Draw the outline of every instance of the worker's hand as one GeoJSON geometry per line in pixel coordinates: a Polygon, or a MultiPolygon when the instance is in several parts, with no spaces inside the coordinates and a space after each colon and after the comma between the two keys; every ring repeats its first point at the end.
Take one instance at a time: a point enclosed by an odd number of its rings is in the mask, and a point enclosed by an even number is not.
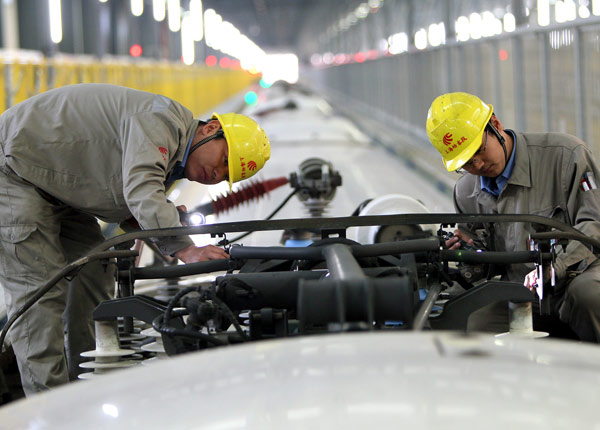
{"type": "Polygon", "coordinates": [[[536,268],[526,275],[523,283],[524,287],[528,288],[531,292],[535,293],[538,286],[538,272],[537,268],[536,268]]]}
{"type": "Polygon", "coordinates": [[[213,245],[209,245],[202,247],[198,247],[194,245],[191,245],[175,253],[175,256],[186,264],[217,259],[222,259],[229,258],[229,256],[223,249],[213,245]]]}
{"type": "Polygon", "coordinates": [[[458,230],[454,230],[452,237],[445,241],[446,248],[452,250],[460,248],[462,246],[461,241],[469,245],[474,246],[474,241],[464,233],[457,229],[458,230]]]}
{"type": "Polygon", "coordinates": [[[537,293],[538,297],[543,300],[544,290],[543,285],[552,286],[552,279],[553,275],[552,270],[550,266],[545,266],[543,269],[542,279],[540,279],[540,274],[537,267],[525,276],[523,285],[533,293],[537,293]]]}

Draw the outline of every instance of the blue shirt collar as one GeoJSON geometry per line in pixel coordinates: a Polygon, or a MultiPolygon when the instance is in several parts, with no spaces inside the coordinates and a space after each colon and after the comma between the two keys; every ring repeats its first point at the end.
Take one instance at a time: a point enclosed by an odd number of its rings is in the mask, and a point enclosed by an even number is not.
{"type": "Polygon", "coordinates": [[[504,130],[510,134],[513,140],[513,147],[511,155],[503,172],[497,178],[491,178],[482,176],[480,177],[481,189],[495,196],[499,196],[501,192],[506,185],[513,171],[515,164],[515,159],[517,139],[515,134],[512,130],[506,129],[504,130]]]}

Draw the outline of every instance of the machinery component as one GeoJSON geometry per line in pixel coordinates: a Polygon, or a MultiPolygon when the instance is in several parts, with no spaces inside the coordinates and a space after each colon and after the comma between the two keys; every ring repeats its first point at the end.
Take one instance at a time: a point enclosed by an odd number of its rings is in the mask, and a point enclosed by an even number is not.
{"type": "MultiPolygon", "coordinates": [[[[504,252],[453,250],[442,249],[439,237],[430,238],[378,243],[369,245],[329,243],[322,246],[296,248],[235,246],[230,248],[231,260],[217,270],[225,270],[236,266],[246,270],[285,270],[286,264],[289,272],[259,273],[230,273],[212,283],[180,290],[168,304],[139,295],[121,298],[101,303],[93,313],[96,321],[112,320],[118,317],[133,317],[152,325],[161,335],[166,353],[172,355],[202,348],[231,344],[257,338],[332,330],[381,329],[405,329],[411,326],[418,310],[418,329],[426,319],[432,328],[465,329],[468,315],[486,304],[502,300],[529,302],[534,296],[520,285],[503,282],[485,282],[447,300],[437,316],[429,315],[439,286],[443,289],[453,282],[455,274],[443,263],[451,261],[473,264],[509,264],[551,261],[552,255],[540,251],[504,252]],[[320,263],[304,270],[292,271],[293,260],[314,261],[320,263]],[[423,312],[417,293],[421,287],[432,292],[423,312]],[[252,327],[242,328],[239,316],[242,311],[252,316],[252,327]],[[326,308],[315,314],[305,305],[310,302],[311,306],[322,302],[326,308]],[[368,257],[375,258],[375,265],[361,260],[368,257]],[[193,291],[200,295],[182,298],[193,291]],[[188,320],[184,322],[182,315],[188,315],[188,320]],[[232,324],[236,331],[228,330],[232,324]]],[[[179,234],[209,233],[222,234],[233,231],[268,230],[287,228],[292,225],[342,231],[351,226],[418,224],[438,222],[448,225],[458,222],[482,223],[489,222],[531,222],[536,229],[546,226],[562,229],[598,251],[598,242],[555,220],[531,215],[406,214],[339,218],[305,219],[234,223],[137,232],[110,239],[102,246],[123,244],[133,239],[179,234]]],[[[124,275],[122,286],[132,288],[136,277],[184,275],[177,266],[159,269],[134,269],[132,253],[122,251],[106,253],[94,249],[81,263],[98,258],[96,254],[118,256],[131,267],[119,263],[119,276],[124,275]]],[[[187,275],[215,270],[214,261],[185,266],[187,275]]],[[[54,284],[50,282],[42,288],[47,291],[54,284]]]]}
{"type": "MultiPolygon", "coordinates": [[[[423,237],[434,233],[435,225],[406,224],[396,224],[398,225],[368,226],[353,228],[349,230],[348,237],[359,243],[366,244],[371,244],[383,242],[388,242],[423,237]]],[[[369,201],[358,209],[356,215],[361,216],[380,215],[429,213],[428,209],[419,201],[406,195],[396,194],[388,194],[369,201]]]]}
{"type": "Polygon", "coordinates": [[[121,357],[134,355],[135,351],[130,349],[122,349],[119,344],[119,340],[117,328],[117,320],[115,319],[100,321],[95,321],[96,349],[92,351],[81,352],[81,357],[92,357],[96,359],[91,362],[85,362],[80,364],[80,368],[94,369],[93,374],[87,373],[83,373],[79,375],[79,379],[89,379],[99,374],[106,373],[120,368],[131,367],[140,363],[132,360],[121,360],[121,357]]]}
{"type": "Polygon", "coordinates": [[[491,280],[492,281],[486,281],[468,290],[464,293],[458,295],[451,298],[444,304],[443,310],[440,315],[430,317],[429,322],[432,328],[444,330],[455,329],[466,330],[469,315],[476,310],[492,303],[507,300],[525,302],[532,301],[534,298],[533,294],[523,287],[521,283],[508,282],[491,280]]]}
{"type": "Polygon", "coordinates": [[[336,188],[342,184],[342,179],[339,173],[333,169],[333,165],[325,160],[318,158],[310,158],[303,161],[300,165],[297,172],[290,174],[290,184],[294,189],[298,190],[297,195],[299,199],[304,205],[310,217],[318,217],[323,216],[328,205],[335,196],[336,188]]]}
{"type": "MultiPolygon", "coordinates": [[[[166,307],[164,303],[147,296],[141,295],[130,296],[103,302],[94,310],[93,317],[96,321],[110,320],[119,316],[128,317],[132,317],[150,324],[159,316],[165,313],[166,307]]],[[[185,342],[179,339],[163,338],[163,344],[167,354],[172,355],[184,352],[189,349],[185,342]]],[[[184,328],[183,320],[180,318],[175,318],[170,321],[171,326],[178,328],[184,328]]]]}
{"type": "Polygon", "coordinates": [[[368,330],[386,327],[386,322],[391,321],[400,329],[403,325],[409,326],[412,322],[414,311],[414,286],[409,283],[408,277],[395,278],[339,280],[300,281],[298,296],[298,311],[299,329],[302,334],[325,332],[368,330]]]}
{"type": "Polygon", "coordinates": [[[260,310],[252,310],[249,314],[249,327],[252,340],[273,338],[286,337],[288,334],[288,319],[287,310],[285,309],[261,308],[260,310]]]}
{"type": "Polygon", "coordinates": [[[533,322],[532,315],[533,317],[532,302],[518,302],[508,301],[509,313],[509,331],[505,333],[499,334],[496,336],[513,336],[535,338],[547,337],[549,333],[540,331],[533,331],[533,322]]]}
{"type": "Polygon", "coordinates": [[[217,214],[221,213],[248,201],[257,199],[275,189],[288,183],[288,179],[284,177],[280,177],[258,182],[254,181],[244,185],[239,191],[229,193],[218,197],[213,201],[197,206],[184,216],[184,220],[187,224],[194,225],[201,224],[190,221],[195,214],[201,214],[203,217],[212,214],[217,214]]]}
{"type": "Polygon", "coordinates": [[[147,343],[141,346],[141,349],[148,352],[155,353],[157,359],[162,359],[166,357],[166,353],[162,339],[161,334],[153,328],[149,328],[140,332],[144,336],[150,337],[154,339],[154,341],[150,343],[147,343]]]}

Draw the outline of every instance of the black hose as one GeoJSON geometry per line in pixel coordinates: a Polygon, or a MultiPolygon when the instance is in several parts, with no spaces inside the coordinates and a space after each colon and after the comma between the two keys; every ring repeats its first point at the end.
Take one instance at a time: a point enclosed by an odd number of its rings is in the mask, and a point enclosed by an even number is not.
{"type": "MultiPolygon", "coordinates": [[[[442,261],[451,261],[472,264],[502,264],[507,265],[512,264],[536,262],[539,261],[539,252],[535,251],[505,252],[484,251],[480,252],[475,251],[455,250],[440,250],[440,257],[442,261]]],[[[551,259],[550,253],[543,253],[542,256],[545,259],[551,259]]]]}
{"type": "Polygon", "coordinates": [[[169,278],[174,278],[205,273],[209,273],[228,270],[230,267],[230,259],[218,259],[216,260],[205,261],[194,263],[190,263],[182,265],[151,267],[147,267],[135,268],[130,271],[119,271],[119,275],[123,274],[123,275],[132,273],[134,279],[146,279],[169,278]]]}
{"type": "Polygon", "coordinates": [[[152,324],[155,329],[161,333],[173,336],[184,336],[191,337],[207,341],[215,345],[225,345],[224,342],[212,336],[202,333],[183,330],[168,326],[173,309],[182,297],[192,292],[197,291],[197,287],[188,287],[179,291],[169,302],[163,315],[159,315],[160,321],[158,317],[153,320],[152,324]],[[163,324],[158,324],[159,321],[163,324]]]}
{"type": "Polygon", "coordinates": [[[31,297],[27,300],[25,304],[10,317],[0,334],[0,350],[2,350],[4,345],[4,341],[10,328],[18,318],[22,315],[57,283],[62,279],[72,273],[80,269],[80,267],[90,262],[103,259],[131,257],[137,256],[139,252],[132,250],[118,250],[116,251],[108,251],[91,253],[74,261],[66,266],[58,272],[31,297]]]}
{"type": "Polygon", "coordinates": [[[160,314],[152,322],[153,328],[159,332],[172,336],[177,336],[188,337],[203,340],[216,346],[224,346],[228,344],[217,338],[213,336],[198,332],[191,331],[187,331],[180,329],[163,325],[162,319],[164,315],[160,314]]]}
{"type": "Polygon", "coordinates": [[[566,232],[554,231],[549,232],[532,233],[531,236],[532,239],[544,240],[549,239],[563,239],[576,240],[585,244],[589,246],[593,246],[596,250],[596,251],[600,250],[600,241],[592,237],[587,236],[581,237],[583,235],[580,233],[566,232]]]}
{"type": "Polygon", "coordinates": [[[174,297],[170,300],[164,312],[163,323],[167,328],[171,317],[171,313],[173,309],[180,299],[191,292],[197,291],[197,287],[188,287],[176,293],[174,297]]]}
{"type": "MultiPolygon", "coordinates": [[[[265,218],[265,221],[269,220],[278,213],[291,198],[299,191],[298,189],[294,189],[275,209],[272,213],[265,218]]],[[[240,235],[233,239],[228,241],[229,243],[233,243],[240,240],[245,237],[254,232],[255,231],[249,231],[245,233],[241,235],[240,235]]]]}
{"type": "MultiPolygon", "coordinates": [[[[232,258],[246,259],[276,259],[299,260],[324,260],[323,251],[324,247],[263,247],[235,246],[230,249],[230,254],[232,258]]],[[[373,257],[383,255],[393,255],[407,253],[433,251],[438,251],[440,247],[438,239],[434,237],[427,239],[421,239],[390,242],[368,245],[351,245],[352,254],[357,258],[373,257]]]]}
{"type": "MultiPolygon", "coordinates": [[[[169,302],[162,317],[162,324],[154,328],[158,331],[165,334],[192,337],[204,340],[216,345],[226,345],[226,343],[210,335],[199,332],[195,332],[178,329],[168,326],[173,309],[180,299],[189,293],[197,291],[197,287],[188,287],[179,291],[169,302]]],[[[213,293],[211,298],[224,312],[227,317],[234,326],[239,335],[245,340],[249,340],[230,309],[219,299],[213,293]]]]}
{"type": "Polygon", "coordinates": [[[250,340],[237,320],[237,319],[229,307],[214,294],[213,294],[211,298],[221,309],[225,314],[228,319],[233,325],[235,329],[244,341],[250,340]]]}
{"type": "MultiPolygon", "coordinates": [[[[539,252],[535,251],[509,252],[450,250],[441,250],[437,238],[427,239],[409,240],[369,245],[354,245],[350,246],[353,256],[357,258],[371,257],[383,255],[393,255],[418,252],[439,252],[440,260],[477,264],[493,263],[498,264],[510,264],[536,262],[539,258],[539,252]]],[[[230,249],[231,258],[248,259],[287,259],[316,260],[320,261],[325,259],[322,252],[323,247],[255,247],[237,246],[230,249]]],[[[551,254],[542,254],[543,258],[549,259],[551,254]]]]}

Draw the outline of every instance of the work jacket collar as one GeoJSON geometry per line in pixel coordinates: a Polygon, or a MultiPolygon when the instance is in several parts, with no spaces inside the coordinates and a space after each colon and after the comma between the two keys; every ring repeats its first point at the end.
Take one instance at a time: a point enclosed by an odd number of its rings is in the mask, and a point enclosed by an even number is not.
{"type": "MultiPolygon", "coordinates": [[[[513,147],[513,151],[516,151],[515,158],[515,164],[511,175],[506,185],[516,185],[531,188],[531,175],[529,153],[527,145],[526,137],[522,134],[514,132],[513,147]]],[[[484,192],[481,189],[481,182],[479,179],[474,182],[473,192],[469,196],[469,198],[476,198],[484,192]]]]}
{"type": "Polygon", "coordinates": [[[183,161],[188,148],[199,124],[199,119],[193,119],[186,131],[186,135],[180,140],[186,142],[182,146],[181,143],[177,152],[176,161],[181,162],[183,161]]]}
{"type": "Polygon", "coordinates": [[[515,137],[513,145],[513,150],[516,150],[515,163],[512,174],[508,180],[508,184],[516,185],[531,188],[531,174],[529,152],[526,137],[522,134],[514,132],[515,137]]]}

